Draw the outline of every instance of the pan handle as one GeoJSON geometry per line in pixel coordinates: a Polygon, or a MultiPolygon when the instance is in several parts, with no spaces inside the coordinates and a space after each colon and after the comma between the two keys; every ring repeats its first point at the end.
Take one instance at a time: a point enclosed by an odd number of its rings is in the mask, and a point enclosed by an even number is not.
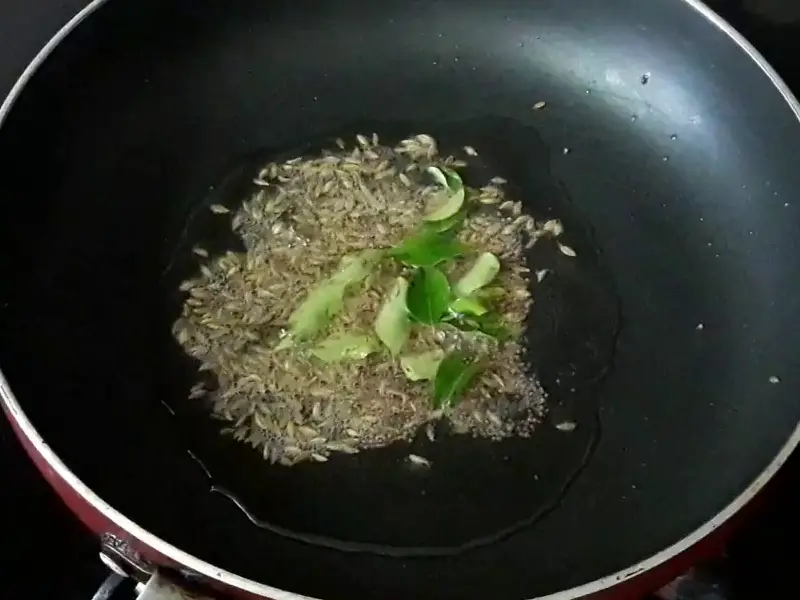
{"type": "Polygon", "coordinates": [[[210,598],[193,593],[186,590],[164,576],[160,575],[158,571],[154,571],[147,583],[137,585],[137,600],[211,600],[210,598]]]}
{"type": "MultiPolygon", "coordinates": [[[[125,597],[122,593],[116,593],[121,584],[127,580],[135,583],[136,600],[213,600],[207,595],[188,590],[172,577],[160,572],[155,566],[146,561],[122,539],[110,534],[104,534],[101,539],[100,559],[111,572],[91,600],[118,600],[125,597]]],[[[129,594],[132,586],[126,585],[127,590],[129,594]]]]}
{"type": "Polygon", "coordinates": [[[119,573],[112,571],[94,595],[93,595],[92,600],[109,600],[112,596],[120,584],[125,580],[125,576],[119,573]]]}
{"type": "MultiPolygon", "coordinates": [[[[187,591],[166,577],[162,576],[158,571],[153,571],[146,583],[138,583],[135,588],[136,592],[135,600],[211,600],[210,598],[187,591]]],[[[121,584],[128,578],[117,570],[112,570],[93,596],[91,600],[121,600],[122,596],[116,596],[115,593],[121,584]]]]}

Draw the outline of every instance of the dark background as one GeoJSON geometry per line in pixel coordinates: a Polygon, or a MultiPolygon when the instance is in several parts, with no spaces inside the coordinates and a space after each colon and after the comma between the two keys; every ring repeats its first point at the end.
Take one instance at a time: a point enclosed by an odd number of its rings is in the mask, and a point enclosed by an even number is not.
{"type": "MultiPolygon", "coordinates": [[[[0,538],[6,543],[6,555],[0,563],[0,597],[89,599],[107,573],[97,558],[98,545],[61,505],[27,460],[4,419],[0,419],[0,490],[4,499],[0,513],[0,538]]],[[[793,532],[798,530],[797,506],[800,495],[800,457],[795,456],[786,466],[771,489],[766,502],[728,545],[727,553],[702,570],[721,585],[720,592],[728,600],[756,600],[800,597],[794,585],[796,560],[800,555],[795,548],[793,532]]],[[[795,0],[712,0],[708,3],[731,21],[767,58],[795,91],[800,95],[800,3],[795,0]]],[[[85,0],[3,0],[0,4],[0,96],[4,95],[33,56],[57,29],[85,4],[85,0]]]]}

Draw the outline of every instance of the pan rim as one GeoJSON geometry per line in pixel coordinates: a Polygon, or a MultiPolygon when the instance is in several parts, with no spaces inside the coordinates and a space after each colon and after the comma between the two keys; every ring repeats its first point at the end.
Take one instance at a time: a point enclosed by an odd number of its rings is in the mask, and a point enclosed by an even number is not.
{"type": "MultiPolygon", "coordinates": [[[[21,407],[0,368],[0,401],[17,428],[51,470],[92,508],[129,535],[162,556],[198,574],[227,586],[275,600],[321,600],[312,597],[271,587],[220,568],[184,551],[133,522],[105,501],[77,477],[50,447],[36,429],[21,407]]],[[[574,600],[603,591],[639,576],[660,566],[693,547],[728,521],[755,497],[775,475],[800,443],[800,421],[777,454],[758,476],[739,495],[712,518],[681,539],[650,557],[622,570],[581,585],[531,600],[574,600]]],[[[719,15],[700,0],[681,0],[727,36],[760,68],[780,94],[800,122],[800,104],[783,80],[760,53],[737,31],[719,15]]],[[[25,68],[0,106],[0,128],[27,84],[56,47],[80,24],[109,0],[93,0],[55,33],[25,68]]]]}

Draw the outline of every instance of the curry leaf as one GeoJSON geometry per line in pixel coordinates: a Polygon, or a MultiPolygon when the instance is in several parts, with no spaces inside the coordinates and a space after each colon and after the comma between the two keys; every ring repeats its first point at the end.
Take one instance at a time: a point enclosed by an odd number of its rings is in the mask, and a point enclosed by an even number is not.
{"type": "Polygon", "coordinates": [[[360,282],[370,273],[383,256],[384,252],[381,250],[364,250],[355,254],[345,256],[340,260],[339,269],[334,273],[330,279],[331,281],[339,284],[348,285],[360,282]]]}
{"type": "Polygon", "coordinates": [[[500,287],[486,287],[475,291],[473,295],[479,300],[484,302],[491,303],[506,296],[506,291],[500,287]]]}
{"type": "Polygon", "coordinates": [[[480,303],[475,297],[461,297],[463,298],[458,298],[451,303],[450,310],[458,314],[467,315],[481,316],[487,313],[487,308],[480,303]]]}
{"type": "Polygon", "coordinates": [[[478,331],[504,342],[509,341],[518,336],[519,334],[503,323],[501,319],[495,315],[488,315],[477,316],[471,317],[477,325],[478,331]]]}
{"type": "Polygon", "coordinates": [[[460,353],[454,353],[445,357],[439,365],[435,376],[433,390],[433,405],[436,409],[448,407],[455,405],[470,385],[475,377],[481,370],[480,364],[469,360],[466,356],[460,353]]]}
{"type": "MultiPolygon", "coordinates": [[[[340,262],[339,268],[335,273],[315,287],[301,304],[288,318],[290,340],[307,340],[322,331],[329,323],[332,317],[342,309],[345,294],[349,286],[359,283],[364,280],[383,255],[380,250],[366,250],[355,255],[344,257],[340,262]]],[[[292,342],[281,341],[283,347],[292,342]]]]}
{"type": "Polygon", "coordinates": [[[440,364],[444,357],[444,353],[440,348],[432,351],[419,354],[402,356],[400,359],[400,364],[403,371],[407,378],[412,381],[430,380],[434,378],[440,364]]]}
{"type": "Polygon", "coordinates": [[[443,169],[433,166],[427,168],[427,171],[432,177],[436,183],[451,192],[455,192],[460,189],[463,189],[463,182],[459,174],[454,170],[446,168],[443,169]]]}
{"type": "Polygon", "coordinates": [[[374,325],[377,336],[390,351],[393,355],[399,353],[409,337],[411,326],[406,306],[406,299],[408,288],[408,283],[403,277],[398,277],[390,294],[380,310],[374,325]]]}
{"type": "Polygon", "coordinates": [[[443,171],[437,167],[432,166],[428,167],[427,171],[432,177],[436,183],[444,188],[449,188],[449,183],[443,171]]]}
{"type": "Polygon", "coordinates": [[[429,233],[441,233],[451,231],[455,231],[461,228],[468,215],[468,211],[462,208],[462,209],[450,217],[437,221],[430,221],[423,224],[420,231],[424,234],[429,233]]]}
{"type": "Polygon", "coordinates": [[[436,167],[429,167],[428,171],[442,188],[431,199],[424,217],[425,221],[435,222],[447,219],[458,213],[464,203],[466,195],[462,180],[456,172],[448,169],[442,170],[436,167]]]}
{"type": "Polygon", "coordinates": [[[279,345],[278,349],[289,347],[294,344],[295,340],[305,340],[312,337],[324,329],[329,323],[331,318],[342,309],[345,286],[337,285],[329,281],[327,281],[310,292],[306,299],[292,314],[289,319],[289,333],[279,345]]]}
{"type": "Polygon", "coordinates": [[[279,351],[294,347],[293,346],[295,341],[291,335],[287,335],[283,337],[275,347],[275,351],[279,351]]]}
{"type": "Polygon", "coordinates": [[[479,332],[489,336],[502,342],[508,341],[518,336],[519,332],[515,332],[505,324],[497,315],[488,313],[483,315],[461,315],[448,323],[465,332],[479,332]]]}
{"type": "Polygon", "coordinates": [[[500,263],[496,256],[491,253],[487,252],[480,255],[471,268],[454,286],[454,291],[458,297],[465,297],[471,295],[479,289],[489,284],[496,277],[500,270],[500,263]]]}
{"type": "Polygon", "coordinates": [[[463,187],[453,192],[445,189],[434,194],[428,204],[426,213],[423,217],[424,221],[435,222],[450,218],[458,212],[464,204],[465,198],[465,192],[463,187]]]}
{"type": "Polygon", "coordinates": [[[418,322],[428,324],[434,324],[439,322],[447,311],[451,298],[450,286],[445,275],[439,270],[433,267],[423,267],[416,271],[409,287],[406,300],[408,310],[411,317],[418,322]]]}
{"type": "Polygon", "coordinates": [[[377,345],[374,339],[368,335],[347,333],[333,334],[321,342],[310,351],[313,355],[324,362],[333,363],[348,360],[362,360],[377,350],[377,345]]]}
{"type": "Polygon", "coordinates": [[[465,254],[466,248],[450,234],[427,231],[423,230],[405,240],[389,252],[394,258],[407,265],[417,267],[431,267],[465,254]]]}
{"type": "Polygon", "coordinates": [[[459,174],[455,170],[446,168],[443,171],[446,178],[448,188],[452,191],[456,191],[464,188],[463,182],[459,174]]]}

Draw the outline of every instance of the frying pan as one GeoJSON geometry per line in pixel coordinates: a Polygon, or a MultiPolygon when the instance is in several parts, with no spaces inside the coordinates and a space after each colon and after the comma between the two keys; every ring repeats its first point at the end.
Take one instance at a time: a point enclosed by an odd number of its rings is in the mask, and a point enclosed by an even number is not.
{"type": "Polygon", "coordinates": [[[96,0],[66,27],[25,73],[0,113],[0,171],[6,192],[0,237],[4,268],[0,294],[0,356],[3,405],[39,465],[74,508],[88,504],[159,556],[240,591],[276,598],[486,598],[579,597],[656,566],[708,534],[740,508],[769,479],[798,442],[797,342],[790,332],[800,310],[798,211],[800,132],[798,104],[759,54],[700,2],[671,0],[496,0],[275,1],[96,0]],[[469,184],[499,174],[533,216],[562,218],[577,260],[538,244],[527,259],[554,271],[537,289],[526,342],[529,363],[548,391],[550,414],[532,439],[493,443],[454,436],[432,444],[421,440],[319,464],[272,468],[251,451],[223,435],[202,402],[185,400],[195,369],[169,335],[181,301],[177,283],[199,268],[189,249],[201,241],[215,254],[240,244],[205,208],[215,202],[234,207],[252,192],[252,175],[266,159],[321,150],[336,137],[374,132],[388,143],[414,133],[434,134],[449,153],[468,143],[480,151],[481,163],[465,173],[469,184]],[[402,457],[418,447],[434,462],[430,471],[410,470],[402,457]],[[579,425],[569,434],[553,426],[566,419],[579,425]]]}

